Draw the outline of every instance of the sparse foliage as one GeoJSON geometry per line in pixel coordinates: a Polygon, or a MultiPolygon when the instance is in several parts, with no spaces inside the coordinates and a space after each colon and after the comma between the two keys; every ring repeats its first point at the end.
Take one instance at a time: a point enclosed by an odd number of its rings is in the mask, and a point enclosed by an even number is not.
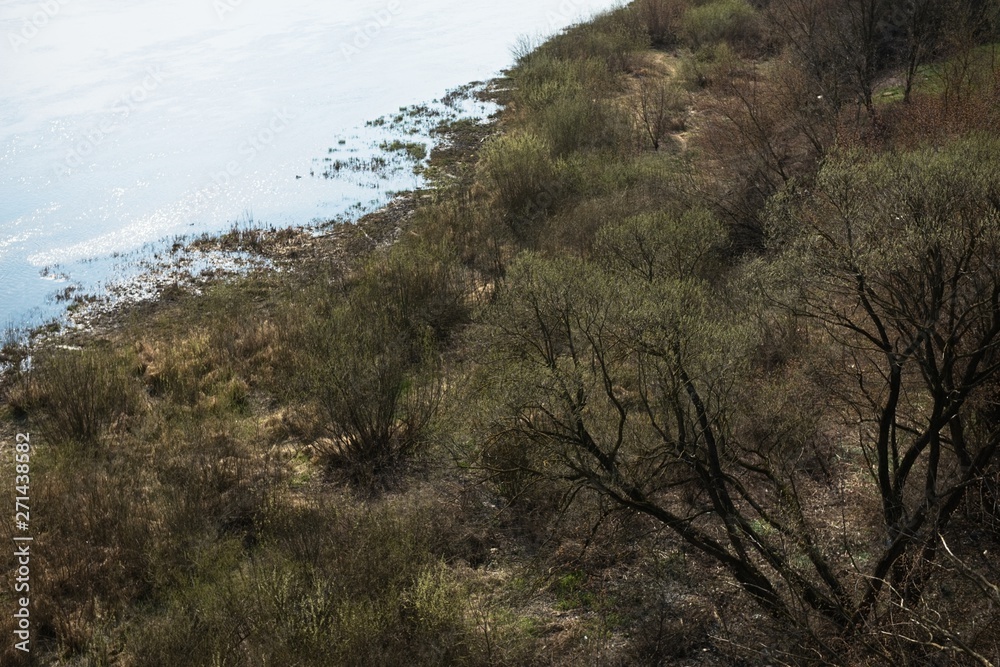
{"type": "Polygon", "coordinates": [[[670,133],[682,131],[684,127],[684,118],[685,104],[682,93],[679,89],[662,83],[652,84],[643,79],[639,79],[638,112],[641,127],[649,141],[654,151],[658,151],[663,141],[670,133]]]}

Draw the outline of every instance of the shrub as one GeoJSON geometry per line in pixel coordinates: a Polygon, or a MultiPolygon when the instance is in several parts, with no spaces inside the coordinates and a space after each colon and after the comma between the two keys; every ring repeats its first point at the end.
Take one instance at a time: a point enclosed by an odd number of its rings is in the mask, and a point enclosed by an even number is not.
{"type": "Polygon", "coordinates": [[[634,10],[645,27],[652,46],[659,48],[669,47],[677,41],[682,17],[688,8],[688,0],[639,0],[633,4],[634,10]]]}
{"type": "Polygon", "coordinates": [[[545,52],[537,52],[516,68],[512,74],[516,86],[515,103],[530,115],[544,110],[560,98],[576,96],[585,92],[593,98],[598,91],[604,92],[611,89],[615,84],[614,77],[608,73],[604,64],[597,58],[591,57],[574,60],[559,58],[545,52]]]}
{"type": "Polygon", "coordinates": [[[609,73],[615,74],[630,71],[633,67],[634,53],[648,46],[648,39],[645,28],[632,12],[624,10],[617,10],[602,15],[589,22],[572,27],[562,34],[557,36],[542,46],[539,51],[566,60],[581,60],[589,58],[595,58],[604,63],[609,73]]]}
{"type": "Polygon", "coordinates": [[[756,12],[745,0],[714,0],[705,4],[688,9],[684,14],[682,20],[682,33],[692,49],[698,49],[724,41],[735,47],[744,47],[753,46],[759,41],[760,33],[756,12]]]}
{"type": "Polygon", "coordinates": [[[555,215],[546,222],[545,234],[539,245],[541,251],[554,253],[565,252],[575,255],[585,256],[590,252],[594,238],[600,228],[608,220],[626,214],[633,202],[627,201],[627,197],[619,193],[614,193],[603,196],[596,195],[591,198],[585,198],[555,215]]]}
{"type": "Polygon", "coordinates": [[[452,664],[465,649],[466,624],[465,619],[466,605],[465,592],[451,570],[441,560],[424,567],[403,598],[404,605],[403,610],[412,620],[415,643],[427,661],[438,664],[452,664]]]}
{"type": "Polygon", "coordinates": [[[607,103],[618,83],[599,58],[592,57],[574,60],[563,59],[544,53],[539,53],[525,62],[515,71],[516,103],[524,110],[522,120],[525,126],[531,127],[548,146],[553,158],[563,157],[577,150],[612,147],[624,143],[627,125],[615,105],[607,103]]]}
{"type": "Polygon", "coordinates": [[[686,96],[678,86],[659,83],[651,83],[643,79],[639,79],[639,95],[635,105],[635,109],[638,119],[642,144],[647,138],[654,151],[658,151],[663,141],[670,133],[683,131],[686,126],[686,96]]]}
{"type": "Polygon", "coordinates": [[[306,369],[313,394],[318,401],[325,419],[324,430],[329,437],[321,447],[331,468],[344,470],[353,482],[367,486],[375,483],[396,464],[416,453],[424,443],[422,435],[437,407],[439,389],[433,379],[419,372],[411,361],[413,346],[403,333],[392,328],[382,312],[366,317],[349,308],[338,311],[336,320],[319,323],[312,328],[317,340],[306,369]]]}
{"type": "Polygon", "coordinates": [[[539,215],[544,215],[555,203],[555,166],[551,158],[551,148],[547,142],[534,133],[521,131],[493,138],[482,150],[480,161],[480,177],[488,192],[492,194],[495,206],[509,223],[516,240],[523,241],[529,237],[531,221],[539,215]]]}
{"type": "Polygon", "coordinates": [[[104,431],[122,417],[138,411],[142,405],[141,390],[127,358],[104,350],[87,348],[83,350],[55,349],[39,355],[33,376],[39,401],[42,406],[42,422],[46,436],[52,441],[71,440],[90,445],[97,441],[104,431]]]}
{"type": "Polygon", "coordinates": [[[556,100],[540,114],[536,123],[552,148],[554,157],[560,158],[582,150],[595,150],[620,152],[628,146],[633,127],[631,118],[616,104],[592,98],[587,92],[582,92],[556,100]]]}
{"type": "Polygon", "coordinates": [[[712,45],[708,45],[683,58],[680,64],[679,77],[691,89],[702,89],[721,84],[731,81],[734,75],[739,72],[740,64],[738,57],[727,43],[719,43],[712,45]]]}
{"type": "Polygon", "coordinates": [[[459,262],[481,276],[496,277],[503,275],[504,258],[504,244],[509,240],[509,230],[493,213],[487,201],[466,197],[449,197],[418,210],[416,223],[420,228],[422,237],[433,243],[443,243],[453,246],[459,262]]]}
{"type": "Polygon", "coordinates": [[[318,430],[327,437],[318,443],[330,468],[343,471],[355,483],[372,486],[397,465],[420,451],[426,443],[425,431],[437,408],[439,397],[439,348],[469,318],[465,274],[453,256],[439,248],[404,243],[387,255],[372,260],[355,279],[317,293],[317,309],[300,325],[296,372],[306,399],[316,404],[322,420],[318,430]]]}
{"type": "Polygon", "coordinates": [[[468,277],[451,248],[444,245],[431,246],[420,241],[410,242],[403,241],[394,246],[387,256],[377,258],[366,265],[349,299],[359,308],[365,308],[369,304],[378,304],[386,310],[393,326],[397,327],[413,340],[419,340],[428,334],[435,346],[445,343],[456,329],[470,321],[469,305],[467,301],[468,277]]]}
{"type": "Polygon", "coordinates": [[[235,542],[225,540],[191,549],[187,571],[133,630],[123,636],[125,664],[159,665],[196,664],[403,665],[480,664],[470,657],[474,629],[466,621],[467,600],[463,583],[433,550],[440,538],[440,507],[430,507],[423,499],[409,494],[398,502],[377,500],[365,504],[346,496],[325,494],[272,506],[262,547],[246,559],[235,542]]]}
{"type": "Polygon", "coordinates": [[[31,582],[32,622],[40,640],[54,642],[64,651],[80,650],[92,642],[101,616],[114,617],[150,593],[151,589],[149,551],[155,532],[156,517],[143,492],[150,474],[142,467],[146,462],[125,448],[115,451],[115,457],[92,456],[73,447],[43,447],[36,448],[32,456],[32,504],[41,509],[32,515],[35,540],[32,552],[41,564],[31,582]]]}
{"type": "Polygon", "coordinates": [[[597,261],[612,273],[652,283],[698,275],[707,278],[718,270],[716,263],[711,261],[725,238],[724,227],[710,214],[700,208],[677,215],[664,211],[631,217],[619,223],[605,225],[598,236],[595,253],[597,261]]]}

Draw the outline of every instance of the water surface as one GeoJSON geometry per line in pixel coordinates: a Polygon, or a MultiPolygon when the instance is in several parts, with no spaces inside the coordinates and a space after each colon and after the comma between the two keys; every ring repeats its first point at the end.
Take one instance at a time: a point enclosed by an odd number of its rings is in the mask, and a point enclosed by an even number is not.
{"type": "Polygon", "coordinates": [[[417,179],[408,168],[378,177],[321,178],[318,174],[331,151],[363,151],[372,138],[364,123],[402,107],[441,97],[450,88],[488,77],[511,63],[511,47],[520,35],[547,35],[619,2],[592,0],[349,0],[176,0],[170,3],[151,0],[9,0],[0,5],[0,325],[34,323],[58,313],[55,295],[74,285],[89,291],[124,270],[123,256],[147,253],[173,236],[226,230],[236,220],[252,217],[259,224],[280,226],[334,218],[358,205],[371,208],[394,190],[416,186],[417,179]]]}

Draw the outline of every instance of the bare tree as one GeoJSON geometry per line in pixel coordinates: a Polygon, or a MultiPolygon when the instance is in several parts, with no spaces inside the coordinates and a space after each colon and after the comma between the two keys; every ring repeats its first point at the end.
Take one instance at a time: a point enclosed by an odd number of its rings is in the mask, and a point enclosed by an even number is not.
{"type": "Polygon", "coordinates": [[[640,124],[654,151],[658,151],[663,140],[672,132],[683,129],[683,118],[684,104],[680,91],[662,82],[652,83],[644,77],[639,77],[638,114],[640,124]]]}
{"type": "Polygon", "coordinates": [[[772,0],[763,6],[762,10],[769,25],[783,40],[787,54],[793,57],[814,86],[814,94],[821,96],[836,110],[842,106],[847,95],[840,65],[839,48],[833,27],[835,18],[840,14],[841,0],[772,0]]]}
{"type": "Polygon", "coordinates": [[[942,3],[931,0],[908,0],[897,5],[900,16],[898,21],[903,33],[903,42],[900,56],[904,66],[904,101],[909,103],[918,70],[936,51],[941,33],[941,26],[944,18],[941,11],[942,3]]]}
{"type": "Polygon", "coordinates": [[[707,261],[702,235],[675,234],[673,251],[650,253],[658,234],[681,225],[636,225],[602,243],[608,260],[601,269],[577,260],[522,259],[513,266],[486,331],[487,348],[498,352],[487,362],[484,391],[492,403],[483,438],[522,444],[521,465],[529,474],[588,488],[667,527],[699,552],[725,567],[744,590],[776,618],[819,641],[849,642],[887,632],[898,599],[918,605],[935,576],[941,541],[968,488],[985,473],[1000,448],[1000,410],[991,384],[1000,371],[1000,166],[997,143],[978,140],[944,152],[925,151],[865,161],[855,154],[831,162],[821,173],[814,192],[802,200],[783,198],[774,206],[774,227],[786,231],[780,261],[761,272],[788,276],[785,304],[795,316],[813,319],[847,362],[839,375],[856,383],[833,406],[830,392],[811,397],[806,386],[757,379],[756,351],[770,332],[754,323],[768,320],[763,306],[742,290],[723,298],[699,263],[673,262],[674,253],[707,261]],[[879,503],[881,515],[855,537],[839,537],[809,498],[829,491],[837,474],[861,480],[824,441],[820,424],[840,406],[852,414],[863,463],[869,462],[868,495],[879,503]],[[815,460],[813,475],[798,462],[815,460]]]}
{"type": "Polygon", "coordinates": [[[809,258],[809,270],[797,269],[796,283],[801,289],[799,312],[817,319],[848,353],[859,388],[853,406],[881,503],[886,547],[873,568],[851,618],[855,625],[869,621],[886,586],[898,588],[906,600],[920,599],[938,549],[938,535],[945,531],[968,488],[983,476],[1000,447],[1000,416],[989,388],[1000,367],[1000,269],[995,258],[1000,252],[1000,165],[992,155],[996,142],[964,141],[943,154],[928,150],[882,157],[860,168],[852,155],[823,173],[820,205],[792,218],[805,233],[795,253],[809,258]]]}
{"type": "Polygon", "coordinates": [[[888,21],[892,7],[892,0],[822,0],[815,2],[808,0],[773,0],[764,7],[765,16],[815,83],[818,92],[838,109],[853,98],[859,106],[864,108],[871,119],[876,117],[873,94],[878,75],[887,63],[885,49],[888,21]]]}
{"type": "Polygon", "coordinates": [[[715,164],[702,192],[733,225],[734,237],[743,246],[760,249],[763,237],[765,202],[791,179],[810,180],[815,173],[819,160],[833,140],[835,119],[832,107],[822,96],[818,96],[801,70],[787,63],[769,64],[770,72],[766,78],[751,70],[719,87],[704,116],[698,142],[707,149],[704,155],[715,164]]]}

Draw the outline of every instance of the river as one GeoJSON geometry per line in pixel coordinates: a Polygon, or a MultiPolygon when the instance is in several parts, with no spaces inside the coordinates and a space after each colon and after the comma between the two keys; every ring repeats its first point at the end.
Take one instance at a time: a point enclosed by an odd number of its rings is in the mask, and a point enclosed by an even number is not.
{"type": "Polygon", "coordinates": [[[305,224],[369,210],[397,191],[420,184],[410,168],[386,173],[323,178],[337,155],[369,157],[377,130],[366,123],[404,107],[440,98],[451,88],[490,77],[512,63],[511,49],[520,36],[539,38],[621,3],[593,0],[357,0],[176,0],[170,3],[151,0],[9,0],[0,5],[0,326],[37,324],[57,315],[64,306],[56,295],[96,290],[172,239],[227,230],[237,221],[272,226],[305,224]]]}

